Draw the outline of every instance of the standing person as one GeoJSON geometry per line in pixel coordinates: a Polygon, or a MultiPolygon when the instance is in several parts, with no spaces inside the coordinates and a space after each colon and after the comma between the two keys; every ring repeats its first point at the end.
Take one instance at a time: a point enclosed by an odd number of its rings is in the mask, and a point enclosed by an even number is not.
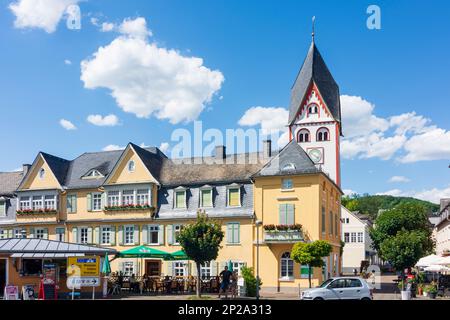
{"type": "Polygon", "coordinates": [[[225,294],[225,298],[227,298],[228,294],[228,288],[230,283],[230,279],[232,275],[232,272],[228,270],[228,266],[225,266],[223,271],[220,274],[221,278],[222,276],[222,281],[220,286],[218,298],[220,298],[221,294],[221,292],[225,294]]]}

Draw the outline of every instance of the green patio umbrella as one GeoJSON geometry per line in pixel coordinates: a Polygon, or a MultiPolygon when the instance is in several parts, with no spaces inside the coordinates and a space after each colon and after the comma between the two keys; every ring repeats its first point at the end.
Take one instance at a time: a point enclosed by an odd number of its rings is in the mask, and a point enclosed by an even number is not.
{"type": "Polygon", "coordinates": [[[233,264],[231,260],[229,260],[228,265],[228,269],[229,271],[233,271],[233,264]]]}
{"type": "Polygon", "coordinates": [[[119,253],[119,257],[124,258],[158,258],[165,259],[170,256],[170,254],[161,250],[160,250],[143,245],[137,247],[126,250],[119,253]]]}
{"type": "Polygon", "coordinates": [[[109,260],[108,254],[106,254],[104,259],[101,271],[103,274],[108,275],[111,273],[111,268],[109,260]]]}
{"type": "Polygon", "coordinates": [[[179,250],[179,251],[174,252],[170,254],[170,256],[166,259],[169,260],[189,260],[189,259],[186,254],[183,250],[179,250]]]}

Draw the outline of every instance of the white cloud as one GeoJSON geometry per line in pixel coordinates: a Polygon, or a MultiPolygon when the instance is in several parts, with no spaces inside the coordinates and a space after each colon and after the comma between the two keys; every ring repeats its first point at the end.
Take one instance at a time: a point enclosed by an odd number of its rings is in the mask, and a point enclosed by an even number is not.
{"type": "Polygon", "coordinates": [[[72,65],[72,64],[71,60],[67,59],[65,59],[64,62],[66,65],[72,65]]]}
{"type": "Polygon", "coordinates": [[[67,130],[75,130],[78,128],[70,121],[65,119],[61,119],[59,122],[62,127],[67,130]]]}
{"type": "Polygon", "coordinates": [[[118,145],[112,144],[106,146],[101,150],[104,151],[109,151],[124,150],[125,148],[126,147],[122,147],[118,145]]]}
{"type": "Polygon", "coordinates": [[[399,161],[403,163],[409,163],[413,162],[431,160],[450,159],[450,131],[438,128],[432,128],[432,129],[421,134],[414,136],[407,141],[404,146],[406,153],[407,154],[399,158],[399,161]]]}
{"type": "Polygon", "coordinates": [[[392,176],[389,180],[390,183],[407,183],[411,181],[409,178],[402,176],[392,176]]]}
{"type": "MultiPolygon", "coordinates": [[[[220,89],[224,80],[222,73],[217,70],[212,71],[203,65],[203,59],[199,58],[182,56],[179,52],[161,47],[144,39],[130,36],[120,36],[104,47],[100,47],[94,55],[81,63],[81,79],[84,83],[85,89],[108,88],[120,108],[141,118],[147,118],[153,115],[160,119],[167,119],[173,124],[192,121],[196,119],[213,97],[220,89]]],[[[126,32],[138,32],[139,28],[134,29],[130,25],[126,32]]]]}
{"type": "Polygon", "coordinates": [[[159,149],[164,153],[168,151],[170,146],[169,143],[165,142],[164,142],[160,144],[159,149]]]}
{"type": "Polygon", "coordinates": [[[450,198],[450,185],[441,189],[437,188],[428,189],[424,189],[420,191],[416,191],[412,190],[408,191],[403,191],[399,189],[395,189],[384,192],[378,193],[376,194],[380,195],[387,195],[407,197],[411,197],[427,201],[438,204],[442,198],[450,198]]]}
{"type": "Polygon", "coordinates": [[[87,117],[87,121],[94,125],[99,126],[115,126],[119,124],[119,120],[117,116],[112,114],[105,116],[104,117],[100,115],[90,115],[87,117]]]}
{"type": "Polygon", "coordinates": [[[56,29],[58,24],[64,15],[68,6],[73,4],[77,4],[80,0],[18,0],[9,4],[9,8],[16,17],[14,22],[14,26],[19,29],[34,28],[44,29],[47,33],[53,33],[56,29]]]}
{"type": "Polygon", "coordinates": [[[102,22],[101,28],[101,32],[110,32],[114,30],[115,26],[113,23],[104,22],[103,24],[102,22]]]}
{"type": "Polygon", "coordinates": [[[359,193],[351,189],[344,189],[342,190],[344,194],[344,195],[349,196],[356,194],[357,194],[359,193]]]}
{"type": "Polygon", "coordinates": [[[121,34],[127,35],[133,37],[144,39],[152,35],[152,32],[147,28],[147,24],[145,18],[139,17],[135,19],[129,19],[131,18],[126,19],[119,25],[118,30],[121,34]]]}
{"type": "Polygon", "coordinates": [[[284,108],[266,107],[252,107],[248,109],[238,122],[239,125],[244,126],[253,126],[260,125],[263,134],[269,134],[273,132],[283,132],[287,130],[288,111],[284,108]]]}

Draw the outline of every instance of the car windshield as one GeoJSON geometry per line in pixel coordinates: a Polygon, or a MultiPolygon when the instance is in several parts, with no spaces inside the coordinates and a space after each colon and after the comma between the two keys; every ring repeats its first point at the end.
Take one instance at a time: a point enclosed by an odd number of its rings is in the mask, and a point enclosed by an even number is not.
{"type": "Polygon", "coordinates": [[[319,286],[317,287],[322,288],[323,288],[327,286],[329,283],[333,281],[333,279],[329,279],[325,281],[319,286]]]}

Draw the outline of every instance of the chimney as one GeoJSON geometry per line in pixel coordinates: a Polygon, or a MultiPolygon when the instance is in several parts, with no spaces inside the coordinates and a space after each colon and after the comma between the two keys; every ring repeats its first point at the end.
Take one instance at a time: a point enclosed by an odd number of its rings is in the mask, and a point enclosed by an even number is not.
{"type": "Polygon", "coordinates": [[[226,147],[224,145],[220,145],[215,147],[215,158],[218,159],[225,159],[226,155],[226,147]]]}
{"type": "Polygon", "coordinates": [[[269,139],[263,141],[263,157],[266,158],[270,158],[272,155],[272,141],[269,139]]]}
{"type": "Polygon", "coordinates": [[[23,175],[25,176],[28,172],[31,167],[31,165],[29,164],[23,164],[23,175]]]}

